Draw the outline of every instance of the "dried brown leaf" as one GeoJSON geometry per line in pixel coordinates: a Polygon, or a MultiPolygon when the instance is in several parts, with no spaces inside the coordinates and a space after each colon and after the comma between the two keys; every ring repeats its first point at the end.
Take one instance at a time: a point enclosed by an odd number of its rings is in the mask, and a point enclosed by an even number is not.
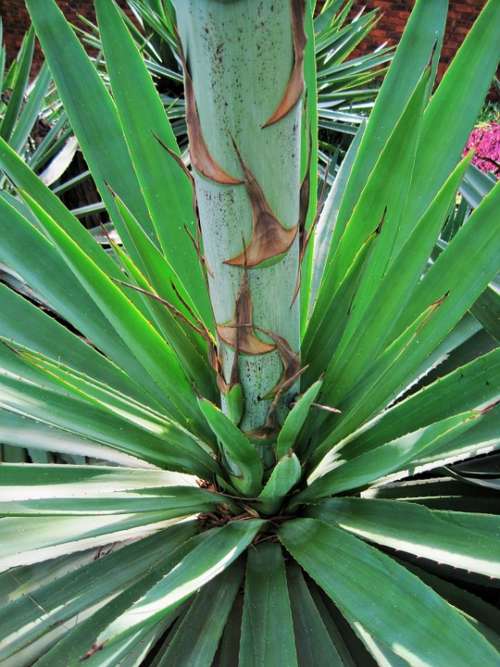
{"type": "Polygon", "coordinates": [[[182,56],[184,70],[186,111],[186,119],[188,131],[190,157],[192,164],[200,174],[211,180],[224,185],[240,185],[242,181],[228,174],[215,160],[211,155],[203,135],[194,93],[193,83],[186,62],[182,56]]]}
{"type": "Polygon", "coordinates": [[[113,279],[114,282],[128,288],[138,292],[160,303],[166,307],[174,317],[188,326],[208,342],[212,344],[212,337],[210,333],[203,323],[196,318],[198,326],[192,322],[178,309],[172,304],[154,292],[150,291],[128,282],[116,279],[113,279]]]}
{"type": "Polygon", "coordinates": [[[263,128],[267,127],[277,122],[286,116],[295,106],[301,98],[304,88],[303,68],[304,58],[304,52],[307,39],[304,29],[305,0],[291,0],[291,9],[292,29],[294,56],[294,62],[289,80],[283,96],[275,110],[268,120],[264,123],[263,128]]]}
{"type": "Polygon", "coordinates": [[[253,315],[253,310],[248,280],[247,272],[245,271],[238,295],[236,300],[235,315],[234,319],[230,322],[226,324],[221,324],[217,326],[217,331],[221,340],[234,349],[241,353],[249,355],[259,355],[268,353],[275,350],[276,346],[262,341],[254,334],[253,315]]]}
{"type": "Polygon", "coordinates": [[[250,268],[255,267],[275,257],[279,257],[289,250],[297,234],[298,227],[297,225],[289,229],[285,228],[273,213],[265,197],[264,192],[253,174],[243,160],[234,140],[233,144],[245,177],[244,183],[249,197],[252,209],[252,236],[250,242],[244,248],[242,253],[224,262],[225,264],[250,268]]]}
{"type": "Polygon", "coordinates": [[[240,180],[234,178],[223,169],[214,159],[210,153],[203,135],[194,92],[194,88],[192,79],[182,47],[180,37],[175,29],[178,52],[184,71],[184,80],[186,112],[186,118],[188,133],[190,158],[192,164],[196,170],[207,178],[221,184],[230,185],[237,185],[242,184],[240,180]]]}

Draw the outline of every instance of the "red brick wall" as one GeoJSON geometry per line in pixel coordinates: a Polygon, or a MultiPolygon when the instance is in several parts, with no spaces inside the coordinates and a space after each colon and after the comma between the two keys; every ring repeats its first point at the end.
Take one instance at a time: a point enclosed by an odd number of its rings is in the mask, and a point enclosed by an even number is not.
{"type": "MultiPolygon", "coordinates": [[[[361,47],[361,51],[371,48],[385,41],[391,44],[396,44],[402,32],[415,0],[356,0],[355,5],[357,9],[365,5],[369,9],[379,7],[383,14],[378,25],[361,47]]],[[[453,56],[484,4],[486,0],[450,0],[450,8],[442,57],[441,73],[453,56]]],[[[3,20],[7,45],[8,57],[12,58],[17,52],[23,35],[29,23],[23,0],[0,0],[0,14],[3,20]]],[[[59,4],[69,19],[78,22],[77,15],[82,14],[89,18],[93,19],[93,0],[57,0],[59,4]]],[[[121,6],[125,4],[124,0],[120,0],[121,6]]]]}
{"type": "MultiPolygon", "coordinates": [[[[7,61],[10,62],[16,55],[20,46],[23,37],[30,23],[28,14],[25,7],[25,0],[0,0],[0,16],[2,17],[4,33],[4,38],[7,48],[7,61]]],[[[77,16],[82,15],[94,22],[95,17],[93,7],[94,5],[93,0],[57,0],[57,3],[71,22],[78,25],[82,25],[77,16]]],[[[38,66],[42,57],[38,49],[36,59],[38,66]]],[[[125,0],[118,0],[118,4],[125,7],[126,3],[125,0]]]]}
{"type": "MultiPolygon", "coordinates": [[[[382,16],[378,24],[363,43],[361,52],[374,47],[386,41],[390,44],[397,44],[414,4],[414,0],[356,0],[356,6],[360,7],[365,6],[369,9],[379,8],[382,16]]],[[[449,0],[449,10],[439,72],[441,76],[462,42],[487,0],[449,0]]]]}

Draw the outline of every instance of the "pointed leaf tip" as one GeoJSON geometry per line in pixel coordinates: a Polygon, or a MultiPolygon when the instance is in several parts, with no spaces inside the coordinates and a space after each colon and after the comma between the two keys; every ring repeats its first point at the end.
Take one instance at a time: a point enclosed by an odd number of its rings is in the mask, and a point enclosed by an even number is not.
{"type": "Polygon", "coordinates": [[[231,138],[236,153],[245,177],[244,183],[252,208],[252,236],[250,242],[246,245],[241,253],[234,257],[223,262],[228,265],[250,268],[265,264],[269,265],[271,260],[278,261],[291,247],[297,235],[300,226],[296,225],[291,228],[284,227],[274,214],[267,201],[264,192],[252,172],[244,161],[234,139],[231,138]]]}
{"type": "Polygon", "coordinates": [[[254,334],[253,317],[253,309],[247,273],[245,272],[236,301],[235,314],[233,320],[226,324],[221,324],[217,326],[217,332],[222,341],[240,353],[251,355],[255,355],[266,354],[275,350],[277,345],[266,343],[260,339],[254,334]]]}
{"type": "Polygon", "coordinates": [[[304,28],[305,4],[305,0],[291,0],[291,14],[294,58],[294,62],[291,74],[286,87],[284,94],[275,110],[262,127],[267,128],[287,116],[300,100],[304,89],[303,67],[304,59],[304,52],[307,39],[304,28]]]}
{"type": "Polygon", "coordinates": [[[192,164],[200,174],[211,180],[223,185],[241,185],[242,181],[228,174],[215,160],[210,153],[203,134],[195,97],[193,82],[184,58],[181,54],[184,70],[186,110],[186,119],[188,131],[189,143],[189,150],[192,164]]]}

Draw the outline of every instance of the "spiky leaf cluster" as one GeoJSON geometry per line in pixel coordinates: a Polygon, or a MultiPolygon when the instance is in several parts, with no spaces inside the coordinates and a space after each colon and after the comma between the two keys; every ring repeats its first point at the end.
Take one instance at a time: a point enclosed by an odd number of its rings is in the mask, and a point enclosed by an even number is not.
{"type": "Polygon", "coordinates": [[[451,238],[439,239],[472,156],[459,157],[497,63],[499,3],[489,1],[436,91],[431,93],[447,6],[446,0],[418,0],[367,125],[359,133],[323,206],[317,211],[317,138],[314,134],[315,86],[311,7],[299,0],[276,0],[270,5],[249,1],[183,0],[175,3],[188,92],[191,169],[185,167],[160,98],[114,2],[95,0],[112,95],[108,90],[53,0],[26,2],[64,106],[121,243],[111,240],[108,254],[4,140],[0,140],[0,165],[18,190],[16,204],[0,198],[1,256],[59,315],[54,318],[5,286],[1,286],[0,442],[85,457],[81,465],[21,464],[0,465],[0,598],[0,659],[4,665],[313,665],[495,665],[499,660],[498,610],[469,592],[470,581],[480,587],[500,578],[498,482],[473,459],[498,447],[498,321],[478,315],[482,301],[497,304],[490,284],[498,270],[500,185],[495,186],[451,238]],[[222,49],[209,37],[228,32],[222,49]],[[265,106],[249,103],[265,91],[265,106]],[[448,108],[459,110],[450,124],[448,108]]]}

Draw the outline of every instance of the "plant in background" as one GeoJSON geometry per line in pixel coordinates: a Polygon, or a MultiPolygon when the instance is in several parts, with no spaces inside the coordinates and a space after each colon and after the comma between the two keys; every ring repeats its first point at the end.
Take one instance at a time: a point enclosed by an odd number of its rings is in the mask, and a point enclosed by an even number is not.
{"type": "Polygon", "coordinates": [[[323,162],[327,162],[340,142],[335,137],[346,135],[355,135],[359,126],[368,115],[373,107],[382,79],[393,56],[393,48],[383,43],[371,52],[352,57],[353,53],[371,33],[381,18],[378,7],[365,13],[365,6],[350,19],[353,9],[354,0],[329,0],[324,3],[319,14],[314,20],[316,62],[318,90],[318,123],[321,130],[322,148],[326,155],[321,155],[323,162]]]}
{"type": "Polygon", "coordinates": [[[500,123],[500,81],[496,75],[493,79],[490,90],[488,94],[488,98],[480,110],[476,124],[479,125],[493,123],[493,122],[500,123]]]}
{"type": "MultiPolygon", "coordinates": [[[[0,20],[0,88],[1,92],[0,113],[0,136],[17,152],[22,156],[33,171],[37,172],[47,185],[51,185],[64,173],[76,150],[76,143],[67,124],[67,119],[57,99],[53,93],[49,68],[45,63],[34,81],[30,83],[30,74],[32,67],[35,39],[35,35],[32,29],[25,35],[18,55],[5,71],[6,50],[2,42],[2,25],[0,20]]],[[[4,177],[1,182],[2,192],[6,186],[4,177]]]]}
{"type": "MultiPolygon", "coordinates": [[[[30,83],[30,74],[32,70],[35,40],[35,32],[31,29],[26,34],[16,58],[5,68],[6,50],[3,44],[0,49],[0,135],[9,145],[52,190],[60,196],[67,193],[89,176],[88,171],[71,179],[65,176],[78,148],[77,140],[72,133],[54,87],[47,64],[43,64],[37,76],[30,83]]],[[[21,276],[0,262],[0,282],[7,284],[44,308],[51,308],[26,283],[21,276]]],[[[16,189],[6,175],[0,177],[0,196],[29,216],[29,210],[16,195],[16,189]]],[[[18,449],[0,446],[0,460],[24,460],[24,453],[18,449]]],[[[72,209],[78,215],[86,213],[88,209],[72,209]]],[[[2,27],[0,19],[0,43],[2,43],[2,27]]]]}
{"type": "MultiPolygon", "coordinates": [[[[374,28],[380,19],[380,13],[377,8],[365,13],[365,7],[351,18],[354,0],[327,0],[314,20],[318,89],[318,112],[319,126],[326,131],[352,135],[372,108],[382,78],[392,57],[393,48],[382,44],[371,52],[351,58],[352,54],[374,28]]],[[[156,82],[176,136],[182,147],[186,141],[185,106],[182,85],[182,67],[177,51],[175,16],[171,0],[127,0],[128,6],[142,28],[142,32],[123,12],[123,17],[143,55],[146,65],[156,82]]],[[[103,53],[98,27],[81,16],[85,28],[80,30],[85,43],[103,53]]]]}
{"type": "Polygon", "coordinates": [[[52,0],[26,2],[67,113],[121,242],[110,256],[4,141],[0,141],[0,165],[20,192],[29,214],[0,198],[2,233],[0,256],[72,326],[67,328],[5,287],[1,287],[0,442],[93,457],[100,465],[1,465],[0,657],[5,665],[208,665],[473,665],[498,663],[498,611],[467,590],[471,576],[478,587],[500,577],[499,518],[494,482],[482,487],[468,482],[482,472],[477,467],[423,481],[420,475],[497,448],[500,353],[480,346],[464,361],[459,350],[480,327],[469,313],[495,276],[498,259],[500,185],[495,186],[435,258],[432,253],[471,158],[459,156],[498,61],[499,3],[489,1],[433,96],[429,97],[447,10],[446,0],[418,0],[368,122],[357,135],[318,217],[317,116],[314,34],[311,7],[300,0],[273,1],[176,0],[179,52],[183,60],[191,172],[186,170],[163,104],[113,0],[95,0],[111,93],[52,0]],[[445,111],[451,107],[462,111],[451,125],[445,111]]]}

